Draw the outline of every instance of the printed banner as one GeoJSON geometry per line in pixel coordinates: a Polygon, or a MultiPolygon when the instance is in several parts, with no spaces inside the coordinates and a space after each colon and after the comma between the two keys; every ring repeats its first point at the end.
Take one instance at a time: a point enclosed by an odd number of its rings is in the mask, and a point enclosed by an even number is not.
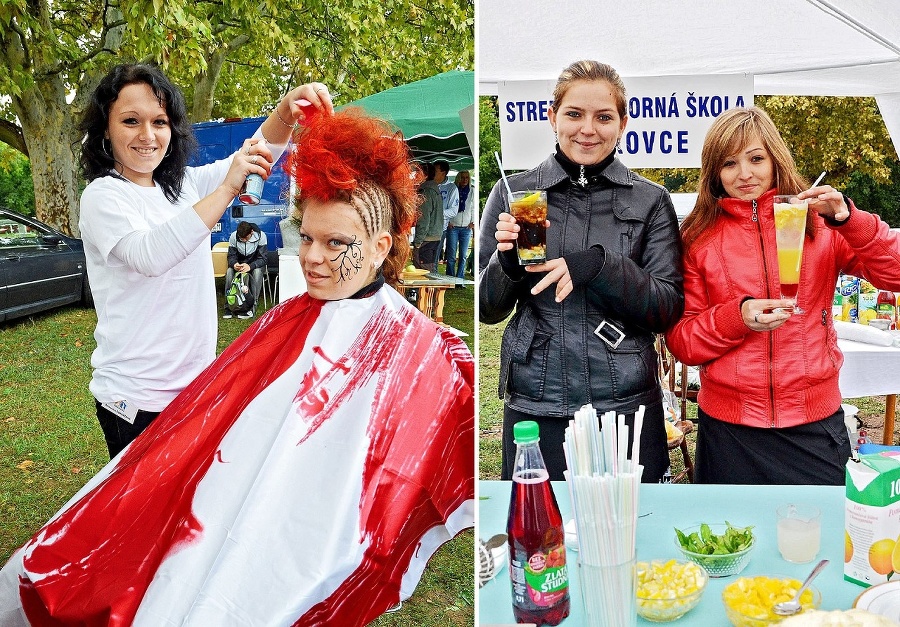
{"type": "MultiPolygon", "coordinates": [[[[618,150],[618,156],[628,168],[699,168],[703,140],[714,119],[730,108],[753,105],[753,75],[741,75],[668,76],[623,78],[628,100],[628,122],[618,150]]],[[[555,137],[548,117],[555,80],[503,81],[498,83],[498,98],[503,166],[508,170],[528,169],[537,165],[554,151],[555,137]]]]}

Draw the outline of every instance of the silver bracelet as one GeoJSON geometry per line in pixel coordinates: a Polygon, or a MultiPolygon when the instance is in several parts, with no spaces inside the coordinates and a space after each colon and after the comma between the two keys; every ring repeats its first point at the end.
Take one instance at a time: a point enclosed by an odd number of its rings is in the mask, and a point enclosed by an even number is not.
{"type": "Polygon", "coordinates": [[[293,129],[294,125],[295,124],[290,124],[283,119],[278,110],[278,106],[276,105],[274,112],[275,112],[277,117],[281,123],[285,126],[290,129],[293,129]]]}

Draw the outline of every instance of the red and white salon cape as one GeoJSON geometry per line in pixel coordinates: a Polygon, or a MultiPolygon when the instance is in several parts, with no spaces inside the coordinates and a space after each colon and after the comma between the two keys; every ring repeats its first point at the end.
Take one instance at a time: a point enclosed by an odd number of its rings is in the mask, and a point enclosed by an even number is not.
{"type": "Polygon", "coordinates": [[[136,625],[141,626],[364,625],[412,594],[428,559],[440,545],[474,523],[474,371],[471,353],[459,339],[427,318],[386,285],[369,297],[325,303],[303,294],[272,310],[239,338],[171,404],[147,430],[84,487],[0,570],[0,625],[136,625]]]}

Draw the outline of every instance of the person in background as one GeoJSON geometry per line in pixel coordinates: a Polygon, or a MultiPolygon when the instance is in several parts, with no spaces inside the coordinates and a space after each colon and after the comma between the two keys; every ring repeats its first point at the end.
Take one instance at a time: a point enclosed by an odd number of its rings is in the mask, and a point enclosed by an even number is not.
{"type": "Polygon", "coordinates": [[[843,485],[850,444],[842,410],[838,376],[843,359],[832,322],[831,307],[837,276],[842,272],[864,277],[878,287],[900,291],[900,237],[875,215],[858,209],[851,200],[827,184],[808,189],[809,182],[800,175],[788,148],[771,119],[758,107],[731,109],[717,118],[708,132],[702,150],[698,202],[683,222],[685,311],[682,319],[666,334],[667,345],[676,358],[689,365],[702,364],[698,400],[699,423],[695,463],[695,482],[706,483],[843,485]],[[773,207],[774,194],[795,194],[809,201],[797,303],[805,312],[791,314],[791,300],[781,300],[773,207]]]}
{"type": "Polygon", "coordinates": [[[454,182],[449,180],[448,176],[450,168],[448,162],[444,160],[439,160],[434,162],[435,168],[435,180],[442,198],[443,210],[442,233],[437,252],[435,264],[436,271],[439,263],[442,258],[446,259],[445,245],[449,220],[458,214],[459,202],[459,192],[454,182]]]}
{"type": "Polygon", "coordinates": [[[448,222],[447,233],[446,274],[452,276],[463,279],[465,275],[467,256],[474,223],[473,219],[476,196],[470,183],[470,173],[464,170],[457,173],[454,183],[458,190],[458,211],[448,222]]]}
{"type": "Polygon", "coordinates": [[[239,151],[217,162],[201,167],[186,166],[196,143],[181,92],[155,67],[139,63],[115,66],[96,87],[79,126],[84,134],[80,162],[88,184],[82,194],[79,227],[84,241],[87,266],[98,319],[95,334],[97,346],[91,357],[93,372],[90,387],[111,458],[115,456],[142,431],[215,357],[217,332],[216,291],[210,256],[210,231],[242,187],[247,175],[254,172],[267,179],[273,164],[285,149],[294,122],[305,114],[297,101],[312,103],[307,110],[333,112],[326,86],[315,82],[291,90],[239,151]]]}
{"type": "MultiPolygon", "coordinates": [[[[268,258],[267,253],[267,237],[256,224],[245,221],[241,221],[230,237],[227,255],[228,263],[225,279],[225,288],[227,292],[236,272],[250,273],[250,290],[253,297],[253,307],[248,312],[237,314],[239,319],[248,319],[254,317],[264,278],[263,273],[267,271],[268,258]]],[[[223,318],[232,319],[232,313],[226,308],[223,318]]]]}
{"type": "MultiPolygon", "coordinates": [[[[401,135],[384,122],[347,107],[333,116],[317,116],[301,129],[286,168],[299,192],[300,260],[309,291],[267,311],[178,396],[141,437],[112,461],[0,570],[0,625],[108,624],[110,615],[121,625],[325,625],[363,627],[411,596],[429,559],[442,544],[474,524],[474,361],[461,339],[420,312],[394,289],[409,254],[409,235],[415,219],[418,170],[401,135]]],[[[472,578],[451,589],[453,595],[471,593],[472,578]]]]}
{"type": "Polygon", "coordinates": [[[516,447],[513,438],[513,425],[522,420],[538,421],[541,435],[540,446],[552,480],[561,480],[566,466],[563,451],[564,431],[577,410],[590,403],[600,415],[609,410],[625,415],[630,426],[640,405],[646,406],[639,452],[645,482],[659,482],[669,467],[661,389],[657,376],[656,334],[669,329],[682,314],[683,299],[678,225],[673,203],[665,188],[631,172],[616,157],[616,147],[627,125],[625,88],[617,72],[608,65],[586,60],[574,63],[562,72],[555,86],[549,118],[558,139],[555,153],[534,169],[508,177],[511,190],[546,190],[548,198],[547,262],[523,267],[518,264],[515,246],[519,226],[508,210],[507,190],[501,181],[494,185],[485,207],[479,242],[479,314],[482,322],[495,325],[516,311],[505,328],[501,345],[499,394],[504,400],[501,478],[511,480],[516,447]]]}
{"type": "Polygon", "coordinates": [[[435,179],[435,165],[429,163],[424,166],[426,180],[421,183],[418,190],[420,198],[418,207],[420,215],[415,228],[413,262],[416,267],[434,272],[436,268],[435,260],[437,256],[439,243],[441,239],[443,219],[443,207],[442,198],[435,179]]]}

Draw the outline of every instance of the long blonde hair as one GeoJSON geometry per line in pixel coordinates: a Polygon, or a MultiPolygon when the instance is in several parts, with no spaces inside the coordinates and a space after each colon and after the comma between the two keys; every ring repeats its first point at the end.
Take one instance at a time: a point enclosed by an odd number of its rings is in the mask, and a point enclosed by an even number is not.
{"type": "MultiPolygon", "coordinates": [[[[793,158],[786,144],[769,116],[760,108],[754,106],[747,108],[733,108],[718,117],[709,130],[704,141],[701,157],[701,171],[696,205],[682,223],[681,231],[685,252],[714,223],[721,213],[717,200],[728,196],[722,184],[720,174],[724,163],[728,157],[738,152],[755,140],[759,140],[772,159],[774,166],[774,184],[779,193],[796,193],[808,188],[809,182],[798,172],[793,158]]],[[[807,212],[807,235],[813,239],[815,223],[812,217],[813,212],[807,212]]]]}

